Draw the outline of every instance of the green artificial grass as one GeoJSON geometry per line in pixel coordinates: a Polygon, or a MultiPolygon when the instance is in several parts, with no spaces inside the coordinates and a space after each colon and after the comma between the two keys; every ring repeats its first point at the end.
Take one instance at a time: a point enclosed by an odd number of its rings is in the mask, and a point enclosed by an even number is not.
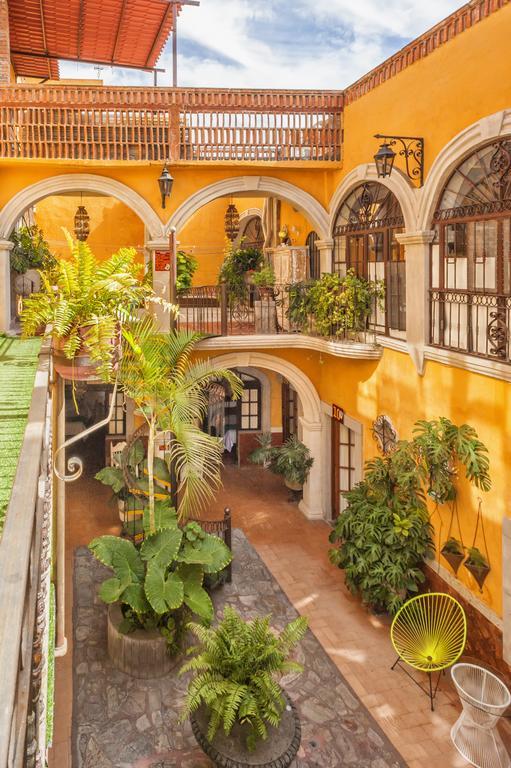
{"type": "Polygon", "coordinates": [[[0,337],[0,465],[2,469],[0,473],[0,532],[2,528],[6,511],[9,502],[28,416],[41,342],[40,338],[23,340],[11,337],[0,337]]]}

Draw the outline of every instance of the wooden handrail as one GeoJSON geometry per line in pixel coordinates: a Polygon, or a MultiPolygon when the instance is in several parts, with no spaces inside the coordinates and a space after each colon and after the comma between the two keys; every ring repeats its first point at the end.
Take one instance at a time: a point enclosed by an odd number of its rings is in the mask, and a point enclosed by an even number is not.
{"type": "Polygon", "coordinates": [[[341,156],[343,94],[339,91],[278,91],[101,87],[59,85],[51,86],[13,85],[0,87],[0,159],[18,159],[111,161],[234,162],[340,162],[341,156]]]}
{"type": "Polygon", "coordinates": [[[31,683],[33,642],[35,633],[37,595],[39,590],[41,538],[41,521],[44,498],[44,486],[48,481],[48,442],[50,413],[48,395],[49,373],[49,348],[43,348],[40,357],[26,429],[0,544],[0,570],[1,574],[0,603],[0,668],[2,672],[2,696],[0,702],[0,768],[22,768],[25,764],[25,737],[28,710],[33,708],[31,683]]]}

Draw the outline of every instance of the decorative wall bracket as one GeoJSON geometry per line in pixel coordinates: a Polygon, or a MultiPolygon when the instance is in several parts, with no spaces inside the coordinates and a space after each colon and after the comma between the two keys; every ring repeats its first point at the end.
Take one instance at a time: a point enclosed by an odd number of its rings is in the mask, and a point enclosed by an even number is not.
{"type": "Polygon", "coordinates": [[[375,156],[375,160],[378,172],[378,176],[385,177],[391,174],[396,154],[392,147],[397,147],[399,156],[404,158],[406,174],[412,181],[417,182],[419,187],[422,187],[424,183],[424,140],[422,137],[398,136],[379,134],[375,134],[374,138],[383,140],[383,143],[375,156]]]}
{"type": "Polygon", "coordinates": [[[108,425],[112,418],[114,413],[118,383],[116,378],[113,390],[109,411],[107,415],[104,419],[71,438],[58,447],[54,456],[53,467],[53,471],[57,478],[66,483],[72,482],[80,478],[83,472],[83,461],[79,456],[70,457],[67,462],[67,469],[70,474],[61,474],[57,467],[58,465],[58,457],[61,451],[65,451],[65,449],[88,436],[103,427],[108,425]]]}

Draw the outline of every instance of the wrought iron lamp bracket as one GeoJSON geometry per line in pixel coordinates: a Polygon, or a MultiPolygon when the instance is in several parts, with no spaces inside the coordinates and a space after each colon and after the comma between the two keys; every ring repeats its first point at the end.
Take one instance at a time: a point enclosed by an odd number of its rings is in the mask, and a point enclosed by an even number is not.
{"type": "Polygon", "coordinates": [[[397,147],[399,156],[404,158],[406,173],[410,180],[417,182],[420,188],[424,183],[424,140],[422,137],[402,136],[395,136],[383,134],[375,134],[374,138],[381,139],[386,144],[391,147],[397,147]]]}
{"type": "Polygon", "coordinates": [[[61,451],[65,451],[66,448],[81,440],[101,428],[108,425],[112,418],[114,413],[118,383],[116,378],[114,386],[109,411],[106,417],[102,420],[69,439],[59,446],[54,455],[53,468],[54,473],[58,479],[66,483],[72,482],[80,478],[83,472],[83,461],[79,456],[70,457],[67,462],[67,469],[70,474],[61,474],[57,467],[58,457],[61,451]]]}

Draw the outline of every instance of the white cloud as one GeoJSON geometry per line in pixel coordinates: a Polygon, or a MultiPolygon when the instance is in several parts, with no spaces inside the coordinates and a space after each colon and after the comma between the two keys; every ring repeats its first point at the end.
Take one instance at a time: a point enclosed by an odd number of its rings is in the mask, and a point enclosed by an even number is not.
{"type": "MultiPolygon", "coordinates": [[[[179,84],[185,86],[252,88],[343,88],[356,80],[410,40],[419,35],[454,10],[459,4],[458,0],[380,0],[261,0],[202,0],[200,8],[184,7],[179,20],[180,53],[179,66],[179,84]]],[[[106,67],[100,75],[107,84],[152,84],[152,75],[125,70],[111,70],[106,67]]],[[[61,63],[62,76],[96,77],[92,66],[61,63]]],[[[171,58],[168,45],[157,66],[166,68],[166,73],[159,74],[159,85],[170,84],[171,58]]]]}

